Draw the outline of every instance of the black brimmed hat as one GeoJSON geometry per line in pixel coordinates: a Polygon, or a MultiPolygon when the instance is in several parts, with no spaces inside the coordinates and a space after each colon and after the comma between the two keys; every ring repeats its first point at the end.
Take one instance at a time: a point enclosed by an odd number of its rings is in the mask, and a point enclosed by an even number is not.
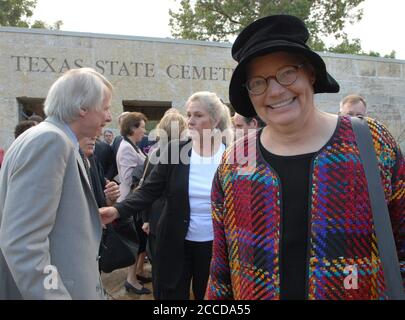
{"type": "Polygon", "coordinates": [[[237,113],[247,117],[251,117],[257,115],[251,102],[247,90],[244,86],[246,80],[246,66],[248,62],[257,57],[270,53],[280,51],[295,53],[299,54],[307,58],[314,68],[316,79],[314,85],[314,93],[334,93],[339,92],[339,86],[335,79],[326,71],[326,67],[324,62],[320,56],[306,45],[309,35],[308,29],[302,20],[294,16],[286,15],[273,15],[258,20],[247,26],[239,35],[235,41],[232,48],[232,55],[238,64],[232,76],[229,90],[230,102],[237,113]]]}

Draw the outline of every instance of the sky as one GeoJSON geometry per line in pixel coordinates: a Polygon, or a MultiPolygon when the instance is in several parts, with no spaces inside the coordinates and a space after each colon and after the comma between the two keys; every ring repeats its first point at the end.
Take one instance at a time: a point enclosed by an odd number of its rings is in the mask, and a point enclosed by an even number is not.
{"type": "MultiPolygon", "coordinates": [[[[62,19],[63,23],[61,30],[68,31],[114,34],[164,38],[171,37],[169,23],[169,9],[177,10],[179,1],[171,0],[38,0],[32,20],[42,20],[50,24],[62,19]]],[[[366,0],[361,5],[364,10],[363,18],[358,24],[347,26],[346,31],[351,38],[359,38],[364,51],[376,51],[383,55],[388,54],[395,50],[397,59],[405,60],[405,38],[403,34],[405,30],[405,0],[366,0]]]]}

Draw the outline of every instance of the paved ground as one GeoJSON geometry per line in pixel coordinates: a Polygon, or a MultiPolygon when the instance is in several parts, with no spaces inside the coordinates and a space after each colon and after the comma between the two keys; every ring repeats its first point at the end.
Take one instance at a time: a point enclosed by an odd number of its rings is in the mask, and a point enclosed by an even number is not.
{"type": "MultiPolygon", "coordinates": [[[[131,292],[131,293],[126,292],[124,287],[124,283],[126,279],[127,273],[127,268],[116,270],[111,273],[105,274],[107,273],[102,273],[101,277],[103,282],[104,287],[109,295],[109,299],[118,300],[154,300],[152,294],[146,295],[139,295],[131,292]]],[[[150,273],[151,267],[149,263],[145,263],[145,271],[150,273]]],[[[152,283],[144,284],[148,289],[152,290],[152,283]]]]}

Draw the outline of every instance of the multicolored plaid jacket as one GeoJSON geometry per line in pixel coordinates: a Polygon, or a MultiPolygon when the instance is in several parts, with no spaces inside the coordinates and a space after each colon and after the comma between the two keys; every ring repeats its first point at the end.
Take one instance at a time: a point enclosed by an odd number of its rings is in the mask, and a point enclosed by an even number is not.
{"type": "MultiPolygon", "coordinates": [[[[349,117],[340,117],[335,133],[328,143],[318,152],[312,161],[309,212],[309,228],[306,289],[308,299],[386,299],[384,279],[377,245],[365,176],[349,117]]],[[[248,143],[249,139],[242,139],[226,151],[213,183],[212,200],[214,233],[213,254],[206,299],[280,299],[279,250],[280,246],[281,196],[280,183],[275,172],[262,158],[256,135],[253,143],[248,143]],[[247,159],[254,157],[254,165],[231,163],[243,152],[247,153],[247,159]]],[[[403,156],[389,132],[375,120],[367,119],[372,135],[379,162],[381,177],[390,214],[403,280],[405,275],[405,165],[403,156]]]]}

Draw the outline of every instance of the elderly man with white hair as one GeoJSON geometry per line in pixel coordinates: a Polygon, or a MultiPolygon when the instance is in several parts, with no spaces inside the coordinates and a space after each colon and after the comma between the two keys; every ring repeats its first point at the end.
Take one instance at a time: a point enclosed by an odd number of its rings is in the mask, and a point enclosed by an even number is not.
{"type": "Polygon", "coordinates": [[[98,271],[98,252],[102,231],[102,227],[87,171],[79,151],[79,141],[85,137],[93,137],[99,135],[106,123],[111,121],[110,106],[112,94],[112,86],[104,76],[89,68],[69,70],[55,82],[48,93],[45,103],[46,120],[25,132],[15,140],[7,152],[0,175],[0,299],[103,299],[104,295],[98,271]]]}

